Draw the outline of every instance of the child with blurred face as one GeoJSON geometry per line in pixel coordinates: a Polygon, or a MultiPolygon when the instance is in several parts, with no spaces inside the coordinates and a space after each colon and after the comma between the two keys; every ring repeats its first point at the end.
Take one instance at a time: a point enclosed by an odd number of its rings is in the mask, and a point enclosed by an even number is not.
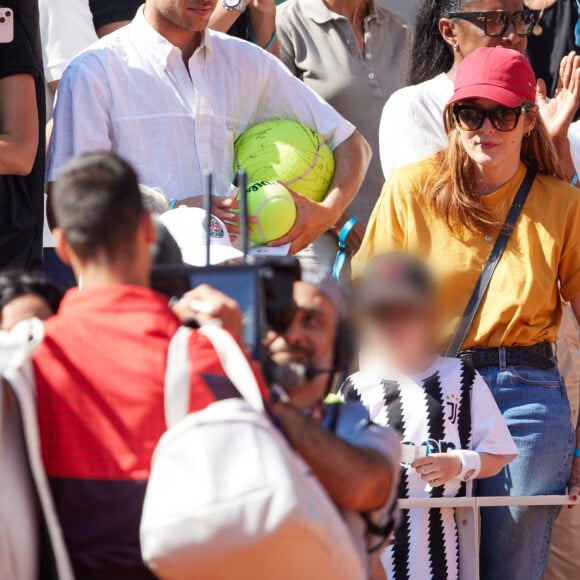
{"type": "MultiPolygon", "coordinates": [[[[369,410],[372,422],[397,429],[402,437],[402,479],[399,498],[457,497],[471,494],[471,480],[493,476],[517,456],[517,449],[488,387],[468,362],[439,356],[434,348],[436,323],[434,283],[429,272],[422,262],[401,253],[391,253],[378,256],[370,261],[354,297],[361,341],[361,370],[350,377],[340,389],[344,399],[361,401],[369,410]]],[[[453,508],[440,510],[413,510],[405,512],[393,545],[384,550],[381,559],[388,577],[420,580],[431,578],[458,579],[458,540],[453,508]],[[400,576],[401,568],[406,567],[407,575],[400,576]]]]}

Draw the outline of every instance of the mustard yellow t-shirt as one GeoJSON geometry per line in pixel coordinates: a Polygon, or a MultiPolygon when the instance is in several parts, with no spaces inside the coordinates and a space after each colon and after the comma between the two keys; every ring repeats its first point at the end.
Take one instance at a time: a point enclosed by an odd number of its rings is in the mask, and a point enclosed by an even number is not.
{"type": "MultiPolygon", "coordinates": [[[[547,341],[555,341],[561,318],[559,286],[564,300],[570,300],[580,294],[580,193],[574,187],[552,177],[538,175],[465,342],[464,348],[474,347],[525,346],[547,341]]],[[[459,231],[451,231],[444,220],[436,215],[420,196],[428,176],[437,171],[435,157],[397,170],[385,186],[374,210],[361,248],[353,261],[353,275],[359,276],[370,258],[385,251],[402,250],[424,259],[435,274],[439,287],[439,313],[442,320],[440,338],[442,349],[449,344],[496,240],[463,228],[459,231]]],[[[503,223],[526,172],[523,163],[514,177],[499,190],[483,198],[485,203],[495,208],[503,223]]]]}

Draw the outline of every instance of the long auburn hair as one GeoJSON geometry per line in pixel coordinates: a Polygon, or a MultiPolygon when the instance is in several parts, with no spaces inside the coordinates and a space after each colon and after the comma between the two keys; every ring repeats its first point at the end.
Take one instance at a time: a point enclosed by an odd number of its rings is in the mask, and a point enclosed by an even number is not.
{"type": "MultiPolygon", "coordinates": [[[[446,107],[444,115],[446,128],[448,135],[448,147],[437,154],[438,172],[429,178],[423,192],[427,202],[436,214],[445,220],[451,230],[458,224],[463,225],[473,232],[498,235],[502,225],[497,215],[485,207],[475,181],[475,165],[463,146],[453,112],[453,105],[446,107]]],[[[551,139],[540,116],[535,110],[536,122],[529,136],[525,137],[522,144],[520,159],[526,166],[534,169],[539,173],[566,180],[566,177],[551,139]]]]}

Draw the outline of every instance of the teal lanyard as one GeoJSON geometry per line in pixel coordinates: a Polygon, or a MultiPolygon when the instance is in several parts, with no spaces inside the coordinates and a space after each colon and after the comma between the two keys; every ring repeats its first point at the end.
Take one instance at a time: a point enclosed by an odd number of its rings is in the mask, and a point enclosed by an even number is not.
{"type": "Polygon", "coordinates": [[[332,273],[334,279],[340,282],[340,277],[348,256],[347,251],[347,246],[346,241],[349,235],[356,224],[359,221],[357,217],[353,216],[346,221],[341,230],[338,237],[338,251],[332,273]]]}

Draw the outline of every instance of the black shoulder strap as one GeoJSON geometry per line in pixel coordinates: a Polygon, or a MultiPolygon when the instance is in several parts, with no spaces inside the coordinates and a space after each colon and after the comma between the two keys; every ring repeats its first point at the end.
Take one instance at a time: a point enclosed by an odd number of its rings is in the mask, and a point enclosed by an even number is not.
{"type": "Polygon", "coordinates": [[[456,357],[459,353],[488,288],[493,275],[501,258],[533,184],[536,174],[534,169],[528,168],[523,182],[516,195],[501,232],[497,239],[486,265],[479,279],[456,332],[449,346],[446,354],[450,357],[456,357]]]}

